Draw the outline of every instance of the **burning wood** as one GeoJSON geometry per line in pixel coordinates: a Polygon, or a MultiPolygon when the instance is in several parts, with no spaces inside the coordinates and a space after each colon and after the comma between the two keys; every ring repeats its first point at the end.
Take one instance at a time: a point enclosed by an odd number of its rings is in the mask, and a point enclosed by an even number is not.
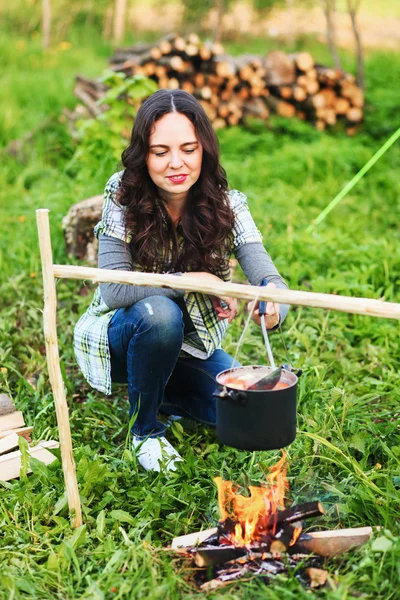
{"type": "Polygon", "coordinates": [[[238,494],[238,488],[230,481],[225,481],[218,477],[214,480],[218,489],[218,499],[221,517],[218,527],[175,539],[171,546],[191,558],[199,569],[195,577],[198,585],[204,591],[212,590],[245,576],[260,575],[267,579],[295,568],[295,576],[311,588],[324,585],[327,580],[327,572],[320,568],[324,557],[334,556],[365,543],[373,531],[368,527],[355,529],[302,533],[303,520],[325,514],[321,503],[316,501],[284,508],[285,495],[288,489],[286,474],[286,455],[282,450],[282,459],[270,469],[266,484],[259,486],[249,486],[249,496],[238,494]]]}

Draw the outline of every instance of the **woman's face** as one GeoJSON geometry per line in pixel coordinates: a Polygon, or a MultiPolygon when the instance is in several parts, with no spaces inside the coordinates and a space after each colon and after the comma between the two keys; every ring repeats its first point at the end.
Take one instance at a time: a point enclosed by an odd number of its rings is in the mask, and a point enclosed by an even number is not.
{"type": "Polygon", "coordinates": [[[203,149],[197,138],[194,126],[185,115],[178,113],[168,113],[156,122],[149,140],[149,154],[146,161],[149,174],[152,180],[159,189],[161,197],[166,200],[184,200],[189,190],[199,178],[201,170],[203,149]]]}

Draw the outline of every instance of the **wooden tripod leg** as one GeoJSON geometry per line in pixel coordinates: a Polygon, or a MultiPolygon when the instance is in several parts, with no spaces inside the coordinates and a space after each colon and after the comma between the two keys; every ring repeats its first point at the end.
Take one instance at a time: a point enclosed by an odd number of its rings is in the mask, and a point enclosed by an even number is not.
{"type": "Polygon", "coordinates": [[[66,488],[69,510],[74,512],[72,519],[72,525],[78,528],[82,523],[82,514],[74,460],[73,455],[68,406],[66,399],[64,385],[61,372],[58,345],[56,318],[57,305],[55,279],[54,275],[49,220],[49,211],[45,209],[36,210],[44,290],[44,302],[43,321],[46,349],[46,353],[49,376],[54,398],[58,428],[63,472],[66,488]]]}

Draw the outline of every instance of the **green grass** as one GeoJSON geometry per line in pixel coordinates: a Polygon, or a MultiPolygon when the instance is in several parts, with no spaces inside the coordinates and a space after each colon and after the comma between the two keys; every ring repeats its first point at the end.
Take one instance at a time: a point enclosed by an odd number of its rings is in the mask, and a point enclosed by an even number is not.
{"type": "MultiPolygon", "coordinates": [[[[198,598],[190,580],[190,569],[163,549],[173,537],[213,525],[218,517],[213,476],[220,475],[243,484],[262,480],[264,471],[279,457],[277,452],[246,452],[220,446],[212,430],[192,424],[174,425],[168,436],[185,458],[181,471],[167,478],[138,470],[127,439],[127,394],[123,385],[108,399],[88,387],[76,365],[72,350],[72,327],[91,299],[92,287],[62,280],[57,284],[59,341],[70,410],[73,440],[85,525],[78,533],[70,529],[60,461],[46,468],[35,462],[31,476],[2,485],[0,499],[0,598],[87,598],[198,598]]],[[[398,393],[399,325],[394,321],[293,307],[285,323],[284,334],[291,362],[304,371],[299,383],[298,437],[288,450],[291,501],[322,500],[327,515],[315,523],[321,527],[382,526],[377,540],[341,558],[326,561],[332,586],[312,593],[330,600],[363,598],[398,599],[400,579],[400,458],[398,393]]],[[[222,159],[232,186],[247,193],[253,214],[263,234],[266,246],[291,288],[398,300],[400,270],[398,169],[400,146],[398,142],[312,234],[305,233],[309,224],[400,123],[395,82],[399,80],[400,62],[395,54],[373,53],[367,57],[367,115],[364,130],[352,139],[340,133],[322,134],[303,123],[279,119],[247,129],[233,128],[220,132],[222,159]]],[[[37,40],[25,41],[8,36],[1,46],[3,61],[0,94],[3,116],[0,133],[2,146],[35,128],[39,128],[17,157],[3,152],[1,160],[0,234],[0,390],[9,393],[34,429],[34,440],[57,438],[56,420],[46,366],[42,328],[42,289],[34,209],[50,208],[54,261],[67,263],[60,222],[72,203],[101,191],[114,166],[106,156],[104,164],[93,166],[94,177],[72,176],[67,167],[74,149],[60,110],[74,106],[73,79],[76,71],[92,76],[102,73],[110,49],[88,31],[85,44],[77,38],[69,51],[54,50],[43,56],[37,40]]],[[[235,599],[305,599],[311,596],[296,580],[277,579],[267,587],[261,580],[243,582],[210,594],[235,599]]],[[[262,363],[267,358],[259,329],[251,327],[238,356],[244,364],[262,363]]],[[[225,349],[234,353],[245,317],[242,311],[226,336],[225,349]]],[[[259,51],[265,41],[249,40],[246,46],[229,46],[228,52],[259,51]]],[[[300,42],[323,61],[327,51],[311,40],[300,42]]],[[[285,360],[281,339],[276,335],[272,338],[276,357],[285,360]]],[[[353,58],[343,55],[349,66],[353,58]]]]}

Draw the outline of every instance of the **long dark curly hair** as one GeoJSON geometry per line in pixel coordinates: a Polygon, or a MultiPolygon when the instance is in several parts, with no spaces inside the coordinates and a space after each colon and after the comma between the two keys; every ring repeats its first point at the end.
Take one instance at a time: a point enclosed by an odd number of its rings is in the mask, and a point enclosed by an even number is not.
{"type": "Polygon", "coordinates": [[[132,235],[129,246],[135,260],[145,271],[162,270],[163,256],[171,256],[171,269],[176,271],[199,270],[220,274],[227,269],[227,254],[229,250],[234,222],[234,216],[228,200],[228,185],[225,171],[219,162],[219,147],[217,137],[201,104],[190,94],[181,90],[169,90],[161,89],[145,100],[138,111],[132,132],[130,144],[121,155],[124,169],[116,200],[118,204],[125,207],[125,228],[127,236],[132,235]],[[185,206],[178,229],[184,241],[179,245],[177,231],[165,209],[157,188],[149,175],[146,162],[149,151],[149,139],[156,121],[172,111],[185,115],[193,124],[197,137],[203,148],[202,166],[199,178],[189,190],[185,206]]]}

